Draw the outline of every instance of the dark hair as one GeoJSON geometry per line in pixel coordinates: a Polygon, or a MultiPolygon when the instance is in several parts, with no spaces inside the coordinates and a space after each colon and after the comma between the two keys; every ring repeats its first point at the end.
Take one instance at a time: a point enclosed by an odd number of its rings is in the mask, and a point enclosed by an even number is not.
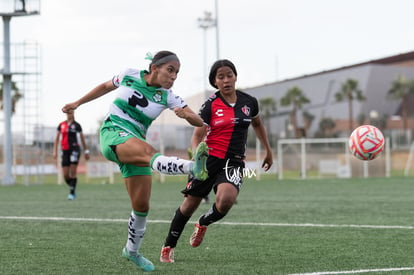
{"type": "Polygon", "coordinates": [[[155,65],[159,66],[168,62],[172,60],[177,60],[179,63],[179,60],[176,54],[170,51],[159,51],[159,52],[155,54],[150,64],[149,65],[149,71],[151,71],[151,65],[155,64],[155,65]]]}
{"type": "Polygon", "coordinates": [[[214,88],[218,88],[217,87],[215,84],[215,80],[217,72],[218,69],[222,67],[226,67],[226,66],[230,68],[237,77],[237,71],[235,65],[230,61],[226,59],[222,59],[215,62],[212,66],[210,70],[209,77],[209,82],[214,88]]]}

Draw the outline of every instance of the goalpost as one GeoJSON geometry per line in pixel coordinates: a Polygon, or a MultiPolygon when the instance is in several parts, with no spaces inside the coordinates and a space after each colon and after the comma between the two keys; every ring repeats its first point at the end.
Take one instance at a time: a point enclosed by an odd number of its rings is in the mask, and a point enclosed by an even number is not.
{"type": "Polygon", "coordinates": [[[414,154],[414,142],[413,142],[410,147],[409,152],[408,158],[406,164],[404,171],[404,176],[408,176],[409,175],[410,167],[411,166],[414,154]]]}
{"type": "Polygon", "coordinates": [[[385,151],[382,156],[377,159],[370,161],[362,161],[355,158],[351,155],[348,146],[348,138],[302,138],[300,139],[279,139],[277,146],[278,170],[278,178],[283,179],[285,173],[297,174],[302,180],[311,177],[325,177],[327,176],[340,178],[359,177],[368,177],[370,175],[390,177],[390,153],[389,143],[387,137],[385,151]]]}

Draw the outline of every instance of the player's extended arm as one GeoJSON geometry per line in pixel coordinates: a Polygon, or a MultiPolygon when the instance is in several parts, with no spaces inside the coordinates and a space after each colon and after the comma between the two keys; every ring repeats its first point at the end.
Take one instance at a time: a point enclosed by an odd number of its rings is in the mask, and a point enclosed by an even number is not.
{"type": "Polygon", "coordinates": [[[190,107],[187,106],[183,108],[177,107],[174,108],[174,110],[175,114],[179,117],[187,120],[190,124],[194,126],[199,127],[203,126],[203,121],[200,116],[195,113],[190,107]]]}
{"type": "Polygon", "coordinates": [[[93,100],[104,95],[113,90],[116,88],[113,84],[112,80],[109,80],[97,86],[85,95],[79,99],[71,103],[66,104],[62,109],[63,113],[68,113],[72,112],[78,107],[83,104],[93,100]]]}

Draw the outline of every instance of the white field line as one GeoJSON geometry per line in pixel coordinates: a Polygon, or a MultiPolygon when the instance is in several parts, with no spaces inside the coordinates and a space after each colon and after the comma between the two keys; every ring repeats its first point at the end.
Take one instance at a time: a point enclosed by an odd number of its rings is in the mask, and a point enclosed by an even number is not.
{"type": "MultiPolygon", "coordinates": [[[[248,226],[258,226],[281,227],[310,227],[333,228],[360,228],[383,229],[408,229],[410,230],[414,229],[414,226],[387,225],[367,225],[345,224],[321,224],[305,223],[301,224],[289,223],[272,223],[250,222],[217,222],[217,224],[227,225],[248,226]]],[[[93,218],[81,218],[59,217],[36,217],[14,216],[0,216],[0,220],[23,220],[58,221],[67,221],[90,222],[113,222],[115,223],[120,222],[128,222],[128,219],[115,219],[93,218]]],[[[148,220],[147,223],[170,223],[170,220],[148,220]]],[[[195,221],[189,221],[192,222],[197,222],[195,221]]]]}
{"type": "MultiPolygon", "coordinates": [[[[361,228],[384,229],[414,229],[414,226],[402,226],[380,225],[358,225],[348,224],[350,225],[342,224],[318,224],[306,223],[302,224],[280,223],[265,223],[243,222],[220,222],[217,224],[230,225],[260,226],[281,227],[314,227],[337,228],[361,228]]],[[[0,216],[0,220],[29,220],[52,221],[66,221],[89,222],[104,222],[115,223],[119,222],[126,223],[128,219],[113,219],[91,218],[78,218],[56,217],[33,217],[11,216],[0,216]]],[[[353,270],[347,271],[334,271],[320,272],[302,273],[288,274],[291,275],[319,275],[352,274],[376,272],[388,272],[407,271],[414,270],[414,267],[402,267],[398,268],[370,269],[353,270]]],[[[170,223],[170,220],[148,220],[149,223],[170,223]]]]}
{"type": "Polygon", "coordinates": [[[335,271],[321,272],[303,273],[287,274],[290,275],[327,275],[346,274],[358,274],[362,273],[381,272],[390,272],[405,271],[409,271],[414,270],[414,267],[401,267],[399,268],[393,268],[373,269],[363,269],[359,270],[341,271],[335,271]]]}

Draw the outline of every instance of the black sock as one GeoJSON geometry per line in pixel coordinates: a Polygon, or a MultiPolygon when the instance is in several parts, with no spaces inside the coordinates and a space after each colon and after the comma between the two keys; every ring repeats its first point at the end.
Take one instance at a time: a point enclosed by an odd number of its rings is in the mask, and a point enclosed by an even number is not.
{"type": "Polygon", "coordinates": [[[70,194],[75,195],[77,182],[77,178],[71,178],[70,181],[70,185],[69,183],[70,189],[70,194]]]}
{"type": "Polygon", "coordinates": [[[181,213],[180,208],[178,208],[175,213],[174,217],[171,223],[168,233],[168,235],[165,241],[164,246],[169,246],[172,248],[176,247],[176,245],[184,228],[186,224],[190,218],[185,216],[181,213]]]}
{"type": "Polygon", "coordinates": [[[210,210],[209,210],[199,218],[199,224],[203,226],[207,226],[223,218],[226,215],[221,214],[217,209],[215,203],[214,203],[210,210]]]}
{"type": "Polygon", "coordinates": [[[66,178],[64,179],[66,183],[70,188],[71,184],[71,178],[66,178]]]}

